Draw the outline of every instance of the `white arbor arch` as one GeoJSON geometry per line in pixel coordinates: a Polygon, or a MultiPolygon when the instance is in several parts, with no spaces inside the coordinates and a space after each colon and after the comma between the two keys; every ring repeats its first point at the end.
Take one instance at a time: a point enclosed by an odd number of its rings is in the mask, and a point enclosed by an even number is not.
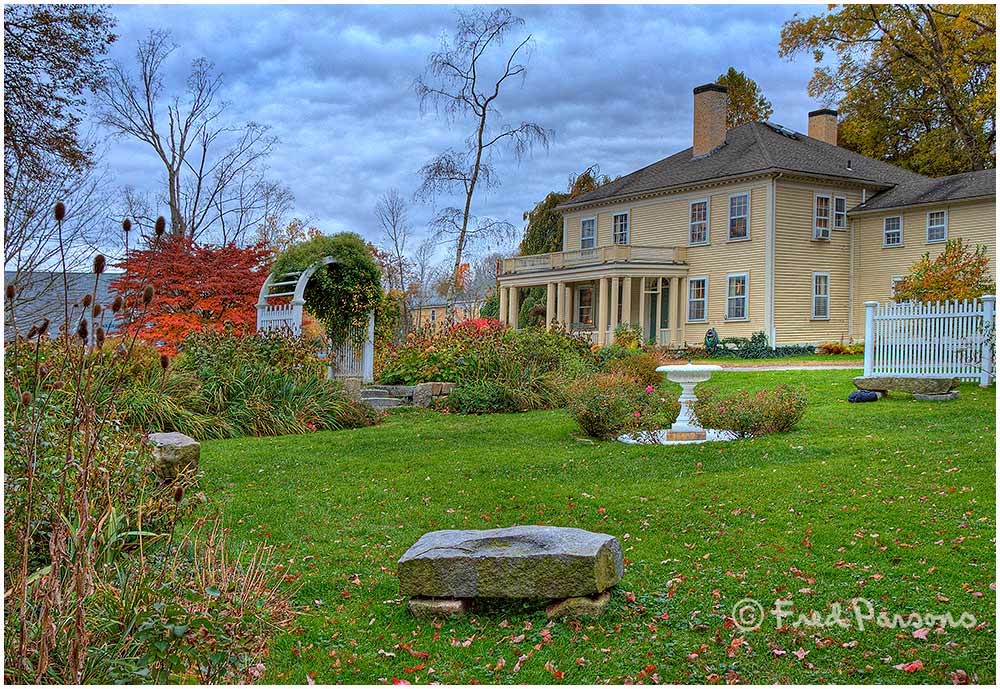
{"type": "MultiPolygon", "coordinates": [[[[327,255],[302,271],[294,271],[279,275],[269,274],[261,288],[257,305],[257,331],[285,331],[297,336],[301,334],[304,308],[306,303],[304,293],[309,280],[317,270],[337,262],[336,258],[327,255]]],[[[373,382],[374,312],[369,312],[367,327],[352,327],[345,342],[334,349],[328,341],[329,368],[328,373],[330,377],[351,377],[360,378],[365,382],[373,382]]]]}

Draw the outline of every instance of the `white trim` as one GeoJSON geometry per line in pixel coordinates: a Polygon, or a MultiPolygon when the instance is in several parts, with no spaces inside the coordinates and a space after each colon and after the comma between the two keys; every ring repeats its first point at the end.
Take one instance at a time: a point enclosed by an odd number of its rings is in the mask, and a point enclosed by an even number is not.
{"type": "Polygon", "coordinates": [[[739,273],[730,273],[726,275],[726,290],[725,313],[723,320],[726,322],[739,322],[749,320],[749,272],[741,272],[739,273]],[[729,317],[729,302],[730,298],[737,299],[740,297],[730,297],[729,291],[730,281],[734,278],[742,278],[744,279],[744,293],[742,297],[743,305],[743,316],[737,317],[729,317]]]}
{"type": "Polygon", "coordinates": [[[896,248],[904,246],[903,214],[891,215],[883,217],[883,240],[882,244],[883,248],[896,248]],[[895,218],[899,220],[899,242],[891,244],[886,242],[886,221],[895,218]]]}
{"type": "Polygon", "coordinates": [[[776,198],[779,175],[771,178],[767,191],[765,250],[765,297],[764,328],[772,348],[776,348],[776,325],[774,316],[775,288],[776,222],[776,198]]]}
{"type": "Polygon", "coordinates": [[[948,209],[939,209],[935,210],[928,210],[925,215],[925,224],[926,228],[925,235],[926,243],[931,244],[943,243],[947,242],[948,236],[949,217],[948,216],[948,209]],[[938,239],[930,239],[930,216],[934,213],[942,213],[944,216],[944,234],[942,238],[938,239]]]}
{"type": "Polygon", "coordinates": [[[688,246],[702,246],[710,244],[711,200],[711,196],[689,200],[688,206],[688,230],[687,234],[688,246]],[[691,242],[693,220],[692,222],[692,206],[698,203],[705,203],[705,240],[698,242],[691,242]]]}
{"type": "Polygon", "coordinates": [[[611,213],[612,245],[630,245],[631,235],[630,211],[628,210],[611,213]],[[615,218],[622,215],[624,215],[626,219],[625,234],[625,242],[620,242],[616,241],[615,230],[615,218]]]}
{"type": "Polygon", "coordinates": [[[834,202],[834,197],[829,191],[818,191],[813,193],[813,229],[812,238],[815,240],[830,240],[832,232],[834,210],[833,206],[834,202]],[[827,214],[826,218],[827,224],[826,228],[820,227],[818,221],[820,217],[818,213],[818,200],[821,198],[826,199],[827,203],[827,214]]]}
{"type": "Polygon", "coordinates": [[[703,276],[687,277],[685,304],[686,302],[685,317],[685,323],[702,323],[708,321],[709,276],[703,276]],[[699,319],[693,319],[690,317],[692,300],[691,295],[691,290],[692,284],[697,281],[703,281],[704,285],[704,297],[698,301],[702,301],[704,305],[703,312],[703,317],[699,319]]]}
{"type": "Polygon", "coordinates": [[[727,241],[749,241],[751,237],[750,226],[751,204],[751,197],[750,190],[748,190],[738,192],[730,193],[728,197],[727,234],[727,241]],[[738,217],[745,217],[745,221],[746,237],[732,237],[732,222],[734,218],[733,214],[732,203],[733,199],[741,196],[746,196],[746,212],[745,216],[735,216],[738,217]]]}
{"type": "Polygon", "coordinates": [[[567,219],[564,214],[562,217],[562,250],[565,251],[567,250],[567,219]]]}
{"type": "Polygon", "coordinates": [[[581,217],[580,220],[580,250],[597,248],[598,222],[597,216],[581,217]],[[588,247],[583,246],[584,240],[583,227],[585,222],[592,221],[594,222],[593,245],[588,247]]]}
{"type": "Polygon", "coordinates": [[[827,272],[812,272],[812,287],[811,320],[824,321],[830,320],[830,307],[831,303],[830,288],[830,274],[827,272]],[[826,316],[818,316],[816,309],[816,301],[817,297],[826,297],[826,316]],[[816,281],[817,277],[826,277],[826,295],[817,294],[816,285],[816,281]]]}

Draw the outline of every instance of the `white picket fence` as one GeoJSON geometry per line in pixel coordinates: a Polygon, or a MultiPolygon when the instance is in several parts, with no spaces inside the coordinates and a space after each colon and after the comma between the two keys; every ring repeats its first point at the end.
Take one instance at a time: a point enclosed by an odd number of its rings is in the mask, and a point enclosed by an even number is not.
{"type": "Polygon", "coordinates": [[[864,376],[933,377],[954,377],[988,386],[995,376],[994,361],[995,295],[988,295],[969,301],[880,303],[866,301],[864,376]]]}

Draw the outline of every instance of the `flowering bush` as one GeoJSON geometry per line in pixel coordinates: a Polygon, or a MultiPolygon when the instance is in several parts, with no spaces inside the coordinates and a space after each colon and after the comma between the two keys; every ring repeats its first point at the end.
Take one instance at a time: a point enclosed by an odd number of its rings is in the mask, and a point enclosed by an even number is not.
{"type": "Polygon", "coordinates": [[[743,389],[732,396],[723,396],[716,388],[699,389],[698,399],[694,407],[695,414],[700,424],[705,428],[729,431],[738,437],[756,437],[772,433],[789,431],[802,419],[806,405],[805,387],[796,388],[786,385],[778,385],[772,390],[763,389],[755,393],[743,389]]]}
{"type": "Polygon", "coordinates": [[[663,375],[655,370],[661,363],[657,356],[651,353],[635,351],[632,356],[610,360],[604,367],[605,372],[618,373],[630,378],[641,385],[658,387],[663,379],[663,375]]]}
{"type": "Polygon", "coordinates": [[[637,384],[633,378],[619,373],[605,373],[579,379],[570,386],[568,396],[570,413],[587,435],[601,439],[613,439],[625,433],[633,434],[669,427],[679,410],[677,401],[661,397],[654,386],[637,384]]]}

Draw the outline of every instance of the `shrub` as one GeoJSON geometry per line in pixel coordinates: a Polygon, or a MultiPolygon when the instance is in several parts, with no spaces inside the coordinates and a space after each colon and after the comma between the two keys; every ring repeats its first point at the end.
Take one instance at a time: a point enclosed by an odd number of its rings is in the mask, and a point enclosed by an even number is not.
{"type": "Polygon", "coordinates": [[[449,411],[465,414],[505,413],[525,410],[530,407],[518,392],[510,386],[494,381],[473,381],[455,387],[446,399],[445,406],[449,411]]]}
{"type": "Polygon", "coordinates": [[[193,335],[184,342],[182,354],[175,363],[178,370],[192,373],[200,383],[200,398],[205,412],[218,422],[212,436],[267,435],[297,434],[322,429],[337,429],[370,425],[379,419],[376,413],[350,399],[339,382],[326,379],[325,365],[315,354],[315,342],[272,332],[240,335],[229,332],[205,332],[193,335]]]}
{"type": "Polygon", "coordinates": [[[610,360],[604,368],[606,372],[620,374],[631,379],[644,387],[648,386],[659,387],[663,380],[663,374],[655,371],[660,364],[659,359],[651,353],[637,351],[631,356],[610,360]]]}
{"type": "Polygon", "coordinates": [[[961,238],[948,240],[942,252],[934,258],[927,253],[911,267],[909,273],[895,287],[895,301],[931,301],[970,300],[986,294],[995,293],[996,285],[990,265],[989,248],[984,245],[973,247],[964,245],[961,238]]]}
{"type": "Polygon", "coordinates": [[[622,323],[617,326],[614,331],[614,344],[624,348],[633,350],[641,347],[643,343],[643,337],[641,329],[636,324],[626,323],[622,323]]]}
{"type": "Polygon", "coordinates": [[[856,355],[863,354],[864,350],[864,343],[845,344],[838,342],[827,342],[821,344],[816,349],[816,353],[824,355],[856,355]]]}
{"type": "Polygon", "coordinates": [[[782,345],[771,348],[766,335],[763,331],[758,331],[749,338],[737,337],[727,337],[720,340],[719,347],[711,356],[721,358],[731,357],[742,359],[764,359],[815,354],[815,348],[810,345],[782,345]]]}
{"type": "Polygon", "coordinates": [[[714,388],[699,389],[698,399],[694,407],[695,414],[700,424],[705,428],[729,431],[738,437],[756,437],[772,433],[789,431],[802,419],[806,405],[805,389],[779,384],[772,390],[763,389],[755,393],[743,389],[734,395],[726,396],[714,388]]]}
{"type": "Polygon", "coordinates": [[[668,427],[676,417],[680,407],[676,401],[660,397],[657,389],[651,386],[642,387],[631,378],[620,374],[606,373],[579,379],[569,388],[568,401],[571,414],[586,435],[601,439],[614,439],[625,433],[636,433],[668,427]]]}

